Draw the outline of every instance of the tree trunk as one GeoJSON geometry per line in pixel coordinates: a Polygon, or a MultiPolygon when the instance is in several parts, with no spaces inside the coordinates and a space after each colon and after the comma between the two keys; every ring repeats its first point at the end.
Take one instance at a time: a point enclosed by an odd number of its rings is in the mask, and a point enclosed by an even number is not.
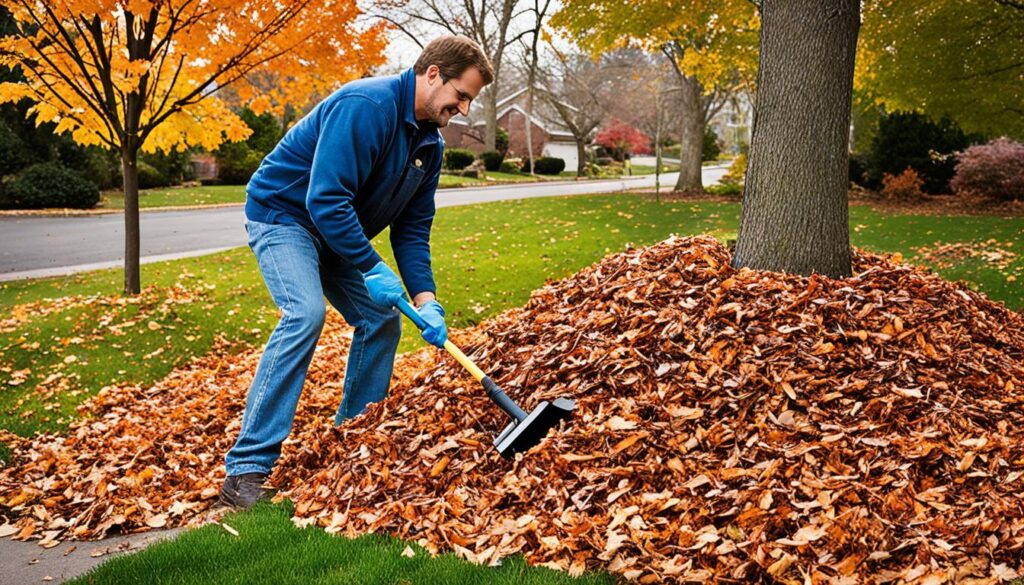
{"type": "Polygon", "coordinates": [[[851,274],[848,222],[847,182],[848,145],[852,83],[859,22],[859,0],[766,0],[761,7],[760,55],[755,112],[739,232],[733,266],[810,275],[815,272],[832,277],[845,277],[851,274]]]}
{"type": "Polygon", "coordinates": [[[585,145],[586,141],[582,138],[577,138],[576,142],[577,146],[577,158],[578,156],[577,173],[577,177],[583,177],[587,174],[585,145]]]}
{"type": "Polygon", "coordinates": [[[139,190],[137,161],[138,149],[132,144],[125,144],[122,148],[122,163],[124,198],[125,238],[124,291],[126,295],[135,295],[140,293],[140,253],[139,190]]]}
{"type": "Polygon", "coordinates": [[[529,159],[530,176],[536,175],[535,168],[535,158],[533,149],[532,132],[533,102],[533,73],[532,70],[529,76],[528,97],[528,102],[526,119],[525,123],[527,151],[529,159]]]}
{"type": "Polygon", "coordinates": [[[701,106],[701,100],[703,89],[700,83],[692,76],[680,76],[681,85],[680,94],[680,107],[682,111],[682,121],[680,131],[680,173],[674,190],[684,192],[703,191],[702,178],[702,158],[704,126],[704,118],[701,106]]]}
{"type": "Polygon", "coordinates": [[[485,150],[496,150],[496,140],[497,126],[496,117],[497,111],[496,107],[498,90],[497,85],[497,79],[495,79],[484,96],[484,109],[485,131],[484,140],[485,150]]]}

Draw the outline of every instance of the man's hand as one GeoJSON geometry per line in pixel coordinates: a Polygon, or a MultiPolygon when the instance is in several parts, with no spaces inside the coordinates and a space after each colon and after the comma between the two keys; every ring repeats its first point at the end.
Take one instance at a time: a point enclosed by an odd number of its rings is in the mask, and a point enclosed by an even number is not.
{"type": "Polygon", "coordinates": [[[438,347],[443,347],[447,338],[447,330],[444,318],[445,314],[444,309],[438,301],[434,300],[429,300],[417,309],[417,312],[420,316],[428,325],[421,333],[423,338],[429,343],[438,347]]]}
{"type": "Polygon", "coordinates": [[[407,299],[401,281],[393,270],[382,261],[376,264],[371,270],[363,274],[364,279],[370,298],[376,303],[386,308],[394,308],[400,299],[407,299]]]}

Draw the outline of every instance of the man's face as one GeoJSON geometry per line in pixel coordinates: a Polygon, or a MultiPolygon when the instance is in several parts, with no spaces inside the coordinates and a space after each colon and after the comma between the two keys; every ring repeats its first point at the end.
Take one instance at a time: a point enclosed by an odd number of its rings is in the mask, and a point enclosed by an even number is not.
{"type": "Polygon", "coordinates": [[[435,123],[440,127],[446,126],[455,114],[468,115],[471,102],[476,98],[485,85],[478,69],[474,66],[468,67],[459,77],[446,79],[435,66],[431,66],[427,72],[429,92],[424,108],[429,120],[435,123]]]}

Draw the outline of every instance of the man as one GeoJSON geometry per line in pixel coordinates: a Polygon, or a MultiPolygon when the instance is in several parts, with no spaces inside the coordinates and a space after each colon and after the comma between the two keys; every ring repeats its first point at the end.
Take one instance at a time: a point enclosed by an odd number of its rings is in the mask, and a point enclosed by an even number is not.
{"type": "Polygon", "coordinates": [[[363,412],[368,403],[382,400],[387,393],[400,334],[400,315],[395,306],[407,288],[416,309],[429,326],[421,333],[427,341],[441,348],[447,337],[443,308],[436,299],[428,241],[435,209],[434,198],[442,164],[443,141],[438,130],[457,113],[468,114],[470,103],[494,77],[492,66],[478,45],[467,37],[446,36],[428,43],[413,68],[398,75],[352,81],[324,100],[290,130],[264,160],[247,185],[246,230],[262,276],[282,316],[269,339],[250,387],[239,436],[225,458],[227,476],[219,498],[228,505],[243,509],[273,494],[262,485],[280,454],[281,444],[290,432],[303,383],[325,319],[324,296],[354,328],[336,425],[363,412]],[[402,280],[379,256],[369,241],[389,225],[392,248],[402,280]]]}

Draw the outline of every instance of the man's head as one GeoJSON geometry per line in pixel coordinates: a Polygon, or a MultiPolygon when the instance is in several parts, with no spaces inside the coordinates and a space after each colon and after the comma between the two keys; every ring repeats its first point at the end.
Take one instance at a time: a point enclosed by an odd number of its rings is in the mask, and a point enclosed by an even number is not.
{"type": "Polygon", "coordinates": [[[442,127],[446,125],[456,113],[468,114],[470,105],[484,87],[494,80],[493,66],[476,42],[465,36],[444,36],[434,40],[425,47],[413,68],[416,75],[415,115],[417,120],[428,120],[442,127]]]}

